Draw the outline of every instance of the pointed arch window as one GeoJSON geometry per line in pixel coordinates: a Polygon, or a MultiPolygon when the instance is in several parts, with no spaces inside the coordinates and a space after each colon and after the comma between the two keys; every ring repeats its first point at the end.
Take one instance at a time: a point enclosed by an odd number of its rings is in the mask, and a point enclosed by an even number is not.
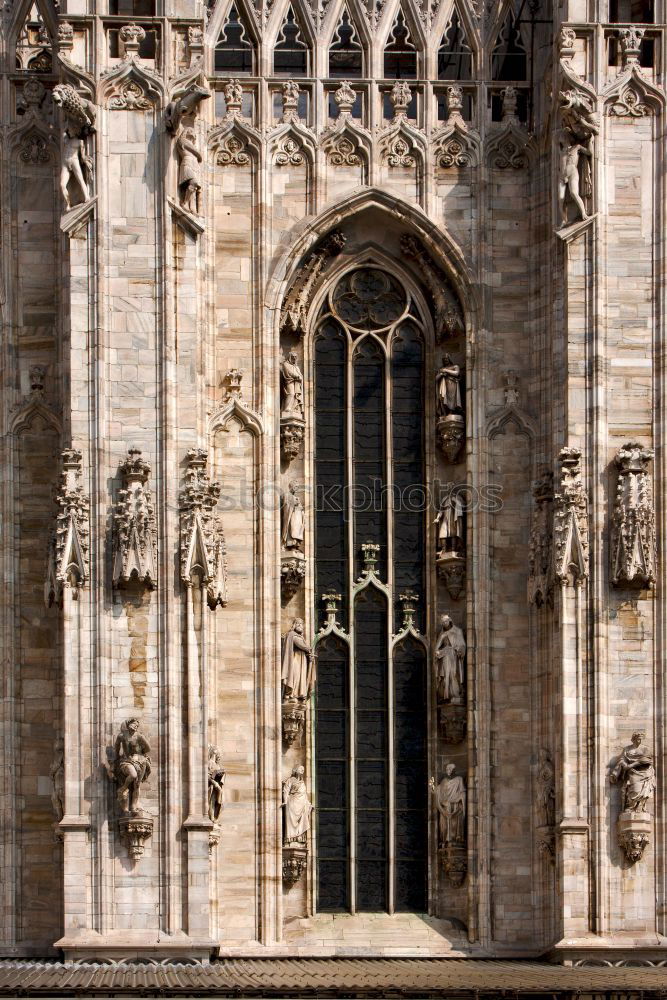
{"type": "Polygon", "coordinates": [[[255,71],[255,45],[247,31],[236,4],[232,4],[215,46],[214,65],[216,73],[227,73],[235,75],[253,75],[255,71]]]}
{"type": "Polygon", "coordinates": [[[449,80],[466,81],[472,79],[473,69],[472,51],[469,45],[456,7],[442,38],[438,53],[438,80],[449,80]]]}
{"type": "Polygon", "coordinates": [[[347,10],[343,9],[340,20],[332,38],[329,50],[329,77],[339,78],[361,77],[363,73],[363,49],[357,33],[356,27],[347,10]]]}
{"type": "Polygon", "coordinates": [[[425,646],[407,626],[401,608],[409,594],[424,596],[425,515],[423,504],[414,503],[414,486],[421,487],[425,474],[422,398],[424,371],[424,329],[420,313],[407,288],[383,268],[366,266],[344,274],[329,295],[319,317],[314,339],[315,413],[315,475],[317,496],[332,500],[315,504],[315,593],[340,603],[338,626],[319,640],[315,715],[317,908],[321,911],[425,911],[427,907],[427,663],[425,646]]]}
{"type": "Polygon", "coordinates": [[[388,37],[384,52],[384,77],[390,79],[408,79],[417,77],[417,49],[412,39],[409,26],[401,9],[399,9],[388,37]]]}
{"type": "Polygon", "coordinates": [[[500,81],[524,81],[527,77],[527,58],[526,51],[523,45],[519,28],[511,12],[508,12],[507,18],[497,38],[492,52],[491,67],[492,79],[500,81]]]}
{"type": "Polygon", "coordinates": [[[275,75],[298,76],[307,76],[309,72],[309,46],[303,35],[301,28],[291,5],[280,29],[274,48],[274,71],[275,75]]]}

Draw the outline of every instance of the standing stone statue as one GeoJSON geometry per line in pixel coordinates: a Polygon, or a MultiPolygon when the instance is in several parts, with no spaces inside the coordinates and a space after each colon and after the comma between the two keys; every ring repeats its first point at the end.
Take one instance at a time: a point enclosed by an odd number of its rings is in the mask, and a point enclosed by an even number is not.
{"type": "Polygon", "coordinates": [[[436,377],[437,403],[437,416],[439,417],[462,412],[460,388],[460,366],[454,363],[450,355],[446,354],[442,359],[442,365],[436,377]]]}
{"type": "Polygon", "coordinates": [[[61,190],[66,210],[71,208],[70,183],[75,187],[79,202],[84,203],[90,199],[93,168],[92,158],[86,154],[86,140],[95,130],[96,109],[92,102],[84,98],[69,84],[58,84],[53,88],[52,97],[54,104],[62,110],[64,117],[64,128],[62,134],[62,155],[60,181],[61,190]]]}
{"type": "Polygon", "coordinates": [[[283,846],[287,847],[297,844],[305,845],[310,827],[310,815],[313,807],[308,798],[307,790],[304,778],[305,769],[300,765],[293,769],[291,776],[283,781],[282,790],[283,825],[283,846]]]}
{"type": "Polygon", "coordinates": [[[200,213],[201,173],[200,164],[203,156],[197,147],[195,133],[192,128],[185,128],[180,131],[176,139],[176,148],[179,159],[179,166],[178,185],[181,203],[185,210],[196,215],[200,213]]]}
{"type": "Polygon", "coordinates": [[[221,762],[221,754],[218,748],[209,744],[208,753],[208,811],[209,819],[214,823],[218,821],[222,810],[223,800],[223,789],[226,773],[221,762]]]}
{"type": "Polygon", "coordinates": [[[541,749],[539,753],[539,763],[537,776],[538,786],[538,804],[540,812],[540,824],[547,827],[553,827],[555,823],[555,771],[549,752],[545,749],[541,749]]]}
{"type": "Polygon", "coordinates": [[[562,224],[566,225],[568,221],[567,208],[567,192],[575,204],[582,220],[588,219],[588,214],[580,190],[581,186],[580,159],[583,156],[590,158],[592,154],[589,147],[578,142],[571,142],[565,133],[562,133],[559,139],[559,164],[558,193],[561,211],[562,224]]]}
{"type": "Polygon", "coordinates": [[[631,743],[623,750],[610,774],[610,780],[613,784],[622,781],[622,811],[637,813],[643,813],[647,812],[646,806],[655,788],[655,772],[653,755],[643,743],[646,734],[640,730],[632,734],[631,743]]]}
{"type": "Polygon", "coordinates": [[[131,718],[125,721],[115,742],[115,759],[113,769],[113,774],[118,786],[117,796],[124,816],[139,816],[141,812],[139,805],[139,797],[142,783],[146,781],[151,772],[150,745],[147,740],[139,731],[140,723],[137,718],[131,718]]]}
{"type": "Polygon", "coordinates": [[[315,657],[310,647],[304,638],[304,623],[302,619],[296,617],[293,621],[291,630],[283,637],[282,669],[281,676],[283,692],[283,699],[294,701],[305,701],[311,694],[315,679],[315,657]]]}
{"type": "Polygon", "coordinates": [[[305,522],[304,508],[300,498],[297,493],[297,485],[292,481],[289,485],[289,492],[282,494],[281,509],[281,535],[283,548],[302,551],[303,547],[305,522]]]}
{"type": "Polygon", "coordinates": [[[434,521],[438,525],[437,552],[458,551],[465,549],[465,534],[463,505],[459,494],[451,489],[443,498],[440,509],[434,521]]]}
{"type": "Polygon", "coordinates": [[[462,704],[465,679],[465,664],[466,644],[462,630],[454,625],[449,615],[445,614],[440,619],[441,629],[435,648],[436,680],[438,697],[441,703],[462,704]]]}
{"type": "Polygon", "coordinates": [[[64,814],[64,741],[61,736],[54,741],[54,755],[50,770],[50,776],[52,785],[51,800],[54,813],[56,818],[56,822],[60,822],[63,818],[64,814]]]}
{"type": "Polygon", "coordinates": [[[464,778],[455,774],[455,765],[451,762],[445,765],[445,775],[436,787],[434,778],[430,779],[429,785],[435,796],[439,817],[439,847],[443,848],[463,844],[465,840],[466,802],[466,791],[464,778]]]}
{"type": "Polygon", "coordinates": [[[282,359],[280,365],[282,398],[281,403],[281,417],[296,417],[302,419],[304,410],[303,397],[303,376],[298,364],[298,358],[296,352],[292,351],[288,355],[287,359],[282,359]]]}

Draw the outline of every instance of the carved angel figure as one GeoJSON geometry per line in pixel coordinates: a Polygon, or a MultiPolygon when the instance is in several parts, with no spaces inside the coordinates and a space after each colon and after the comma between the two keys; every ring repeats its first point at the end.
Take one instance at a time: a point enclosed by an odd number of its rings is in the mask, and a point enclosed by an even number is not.
{"type": "Polygon", "coordinates": [[[139,805],[139,796],[142,783],[146,781],[151,772],[150,745],[147,740],[139,731],[140,721],[136,718],[131,718],[125,721],[115,742],[115,758],[113,768],[113,776],[118,785],[117,797],[124,815],[136,816],[142,814],[139,805]]]}
{"type": "Polygon", "coordinates": [[[645,732],[637,731],[631,736],[631,744],[624,748],[610,774],[610,780],[613,784],[622,781],[622,805],[623,811],[637,812],[641,813],[646,812],[646,806],[655,788],[655,772],[653,755],[643,743],[645,732]]]}

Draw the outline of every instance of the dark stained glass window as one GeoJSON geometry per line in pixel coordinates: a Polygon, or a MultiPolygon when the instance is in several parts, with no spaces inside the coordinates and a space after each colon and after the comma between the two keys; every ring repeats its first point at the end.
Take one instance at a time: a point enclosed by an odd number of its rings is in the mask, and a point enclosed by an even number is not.
{"type": "Polygon", "coordinates": [[[340,595],[336,621],[319,643],[315,727],[317,908],[321,911],[425,911],[427,903],[427,664],[424,644],[402,627],[401,597],[413,593],[418,610],[425,592],[424,563],[426,505],[423,487],[425,465],[423,420],[424,333],[419,309],[402,283],[381,268],[371,266],[350,271],[339,279],[322,310],[314,341],[315,463],[315,581],[318,617],[323,595],[340,595]]]}

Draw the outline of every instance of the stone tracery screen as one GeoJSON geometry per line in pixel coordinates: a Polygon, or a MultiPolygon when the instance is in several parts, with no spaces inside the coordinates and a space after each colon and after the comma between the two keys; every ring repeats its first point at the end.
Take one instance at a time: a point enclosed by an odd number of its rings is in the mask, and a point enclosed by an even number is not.
{"type": "Polygon", "coordinates": [[[394,276],[379,268],[367,267],[351,271],[339,280],[321,310],[314,343],[316,520],[315,527],[315,592],[318,603],[324,594],[340,594],[340,630],[319,641],[315,731],[317,814],[317,908],[321,911],[426,911],[427,861],[427,676],[425,651],[404,626],[401,598],[409,593],[424,598],[425,509],[418,501],[424,479],[423,383],[424,373],[424,332],[419,312],[408,291],[394,276]]]}

